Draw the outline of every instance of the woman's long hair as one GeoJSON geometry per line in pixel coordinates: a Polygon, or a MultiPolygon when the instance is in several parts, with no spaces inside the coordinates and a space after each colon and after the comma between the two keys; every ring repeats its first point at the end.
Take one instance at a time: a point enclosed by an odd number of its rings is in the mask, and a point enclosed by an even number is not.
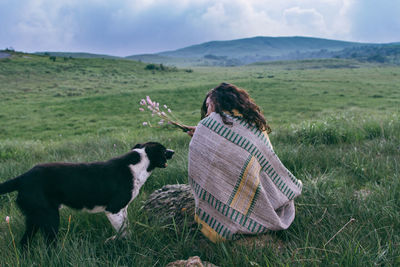
{"type": "Polygon", "coordinates": [[[250,98],[249,94],[244,90],[239,88],[234,85],[226,83],[221,83],[220,85],[209,91],[204,100],[201,110],[201,117],[202,119],[206,117],[208,108],[206,102],[208,97],[214,103],[215,112],[221,116],[224,123],[229,125],[233,124],[228,119],[224,112],[228,112],[235,117],[234,110],[238,111],[243,117],[246,122],[252,125],[256,125],[257,128],[262,131],[267,131],[267,133],[271,133],[271,128],[267,123],[265,118],[261,112],[260,108],[255,104],[254,100],[250,98]]]}

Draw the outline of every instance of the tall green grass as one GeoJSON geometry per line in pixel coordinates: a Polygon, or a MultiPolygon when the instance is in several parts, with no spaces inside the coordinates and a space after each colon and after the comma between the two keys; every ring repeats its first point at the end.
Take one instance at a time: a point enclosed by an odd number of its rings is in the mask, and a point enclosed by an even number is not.
{"type": "Polygon", "coordinates": [[[280,140],[284,142],[308,144],[316,145],[321,144],[331,145],[356,142],[367,140],[372,140],[378,138],[384,138],[398,135],[400,129],[398,124],[399,118],[398,114],[393,114],[388,116],[383,119],[370,116],[368,117],[346,113],[339,115],[327,117],[321,120],[312,120],[304,122],[299,125],[292,125],[291,129],[286,129],[285,135],[279,136],[280,140]]]}
{"type": "MultiPolygon", "coordinates": [[[[304,182],[303,195],[296,201],[297,213],[295,221],[288,230],[271,233],[274,241],[283,243],[283,248],[277,249],[274,242],[263,248],[255,245],[245,246],[236,243],[212,244],[203,239],[198,231],[194,233],[148,220],[148,214],[140,208],[142,203],[151,192],[165,184],[186,183],[187,149],[189,139],[182,136],[169,140],[159,136],[160,141],[177,150],[176,156],[166,170],[157,170],[143,188],[140,196],[129,207],[129,217],[131,234],[127,240],[107,244],[103,241],[114,233],[105,216],[81,213],[68,209],[62,209],[60,239],[67,240],[63,249],[60,242],[51,254],[47,253],[43,240],[39,237],[33,242],[30,254],[20,255],[25,265],[62,265],[95,266],[99,265],[162,266],[171,261],[196,255],[222,266],[287,265],[338,265],[343,266],[396,265],[398,261],[400,202],[399,164],[400,160],[398,121],[381,123],[385,133],[371,139],[367,134],[364,138],[326,144],[322,142],[303,142],[305,136],[279,131],[271,138],[277,153],[286,166],[304,182]],[[72,215],[71,229],[66,237],[68,215],[72,215]],[[355,220],[340,231],[351,219],[355,220]]],[[[1,144],[1,151],[7,151],[7,157],[2,157],[0,173],[8,178],[17,175],[37,162],[52,161],[87,161],[112,157],[128,150],[132,145],[127,140],[108,138],[99,138],[91,140],[81,140],[51,143],[52,142],[10,141],[1,144]]],[[[13,229],[18,240],[22,236],[24,225],[22,216],[14,205],[15,194],[0,196],[0,217],[11,216],[13,229]]],[[[16,261],[10,237],[4,221],[0,225],[2,238],[0,242],[3,264],[14,265],[16,261]]],[[[336,125],[324,122],[327,130],[320,130],[319,135],[331,135],[330,128],[336,125]]],[[[349,124],[357,129],[367,127],[360,121],[349,124]]],[[[304,129],[299,125],[297,130],[304,129]]]]}

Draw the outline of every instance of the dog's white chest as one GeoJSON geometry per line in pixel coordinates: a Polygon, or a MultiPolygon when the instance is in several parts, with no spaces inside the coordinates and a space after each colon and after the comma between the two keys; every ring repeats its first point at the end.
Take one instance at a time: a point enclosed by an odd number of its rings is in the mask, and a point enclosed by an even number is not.
{"type": "Polygon", "coordinates": [[[140,162],[134,165],[129,165],[133,178],[133,187],[132,194],[130,202],[139,194],[140,189],[146,181],[149,176],[150,176],[151,172],[148,172],[147,169],[150,163],[150,162],[146,154],[143,149],[135,149],[140,153],[141,157],[141,158],[140,162]]]}

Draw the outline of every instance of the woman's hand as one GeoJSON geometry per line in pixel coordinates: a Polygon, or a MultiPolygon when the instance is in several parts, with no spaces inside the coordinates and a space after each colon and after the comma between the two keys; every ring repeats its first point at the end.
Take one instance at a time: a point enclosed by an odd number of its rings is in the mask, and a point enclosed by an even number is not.
{"type": "Polygon", "coordinates": [[[196,126],[187,126],[188,131],[185,132],[191,137],[193,136],[196,129],[196,126]]]}

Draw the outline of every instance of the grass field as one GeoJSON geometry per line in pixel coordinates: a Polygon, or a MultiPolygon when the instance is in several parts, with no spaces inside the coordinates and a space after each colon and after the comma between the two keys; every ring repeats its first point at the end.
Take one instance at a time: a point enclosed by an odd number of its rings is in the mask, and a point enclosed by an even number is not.
{"type": "Polygon", "coordinates": [[[39,236],[34,240],[30,253],[24,254],[14,250],[12,239],[5,217],[10,216],[13,236],[17,242],[23,234],[24,221],[15,204],[16,193],[0,196],[0,266],[147,266],[163,266],[172,261],[196,255],[219,266],[276,266],[280,265],[355,266],[399,266],[400,260],[400,67],[366,64],[343,60],[326,60],[272,63],[230,68],[218,68],[168,69],[163,71],[145,70],[146,64],[127,60],[103,59],[79,59],[57,58],[55,62],[46,57],[32,55],[14,54],[11,59],[0,59],[0,182],[14,177],[40,162],[61,161],[86,161],[103,160],[127,152],[135,143],[153,140],[175,150],[176,154],[167,169],[155,171],[129,209],[130,226],[132,233],[127,240],[109,243],[103,242],[114,233],[104,215],[79,213],[69,209],[62,209],[59,242],[54,252],[48,255],[43,241],[39,236]],[[246,245],[231,242],[216,244],[198,241],[199,232],[193,235],[182,229],[149,221],[148,216],[140,207],[150,193],[166,184],[187,183],[187,155],[190,138],[180,131],[170,128],[151,128],[141,125],[149,116],[138,111],[140,99],[148,95],[154,100],[168,105],[185,124],[194,125],[198,122],[201,104],[206,92],[223,81],[233,83],[248,90],[262,109],[272,128],[271,140],[278,155],[284,163],[304,184],[303,195],[296,200],[296,219],[288,230],[271,233],[274,242],[263,247],[250,243],[246,245]]]}

